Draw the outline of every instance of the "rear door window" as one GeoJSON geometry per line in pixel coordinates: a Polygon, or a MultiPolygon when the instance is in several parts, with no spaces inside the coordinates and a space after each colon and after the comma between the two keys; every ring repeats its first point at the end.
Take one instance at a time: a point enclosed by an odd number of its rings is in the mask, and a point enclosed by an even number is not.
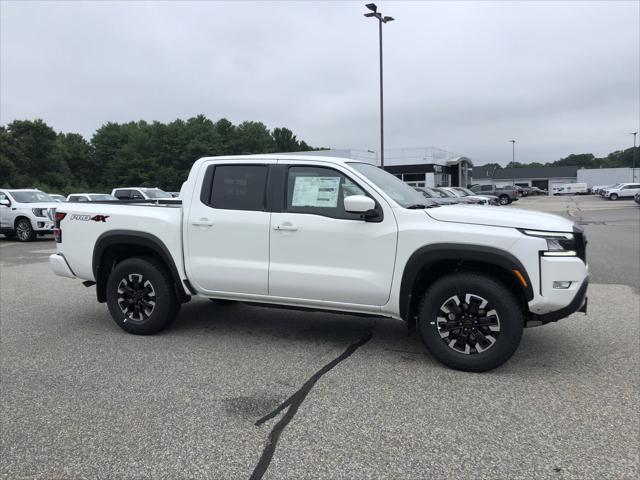
{"type": "Polygon", "coordinates": [[[219,209],[265,211],[265,198],[268,169],[267,165],[219,165],[214,167],[209,199],[204,198],[203,202],[213,208],[219,209]]]}

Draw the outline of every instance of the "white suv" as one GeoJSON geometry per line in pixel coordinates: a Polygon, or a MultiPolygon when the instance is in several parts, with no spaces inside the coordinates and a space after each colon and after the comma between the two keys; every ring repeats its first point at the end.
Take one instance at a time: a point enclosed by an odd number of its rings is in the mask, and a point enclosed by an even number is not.
{"type": "Polygon", "coordinates": [[[613,200],[617,200],[620,198],[629,198],[633,199],[636,193],[640,192],[640,183],[623,183],[611,188],[604,191],[604,197],[613,200]]]}
{"type": "Polygon", "coordinates": [[[1,189],[0,194],[0,233],[10,238],[16,237],[20,241],[26,242],[35,240],[37,234],[53,234],[55,209],[59,204],[46,193],[35,189],[1,189]]]}

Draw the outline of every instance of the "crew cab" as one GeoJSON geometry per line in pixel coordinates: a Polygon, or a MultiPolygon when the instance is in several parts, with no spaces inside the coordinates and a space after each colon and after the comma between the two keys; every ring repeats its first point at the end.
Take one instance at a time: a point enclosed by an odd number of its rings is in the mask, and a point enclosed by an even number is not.
{"type": "Polygon", "coordinates": [[[436,359],[450,367],[468,371],[485,371],[501,365],[517,350],[524,328],[549,323],[586,309],[587,270],[583,229],[565,218],[549,214],[474,205],[438,206],[391,174],[371,164],[336,158],[305,156],[256,155],[229,157],[206,157],[195,162],[181,190],[181,202],[60,204],[56,214],[57,253],[50,256],[51,267],[57,275],[85,280],[84,285],[96,285],[98,302],[106,302],[115,324],[133,334],[153,334],[166,328],[177,316],[181,304],[196,296],[210,299],[399,319],[418,331],[426,347],[436,359]]]}
{"type": "Polygon", "coordinates": [[[52,234],[54,226],[54,211],[60,204],[46,193],[36,189],[0,189],[0,233],[10,238],[15,238],[19,241],[25,242],[34,241],[37,235],[52,234]]]}

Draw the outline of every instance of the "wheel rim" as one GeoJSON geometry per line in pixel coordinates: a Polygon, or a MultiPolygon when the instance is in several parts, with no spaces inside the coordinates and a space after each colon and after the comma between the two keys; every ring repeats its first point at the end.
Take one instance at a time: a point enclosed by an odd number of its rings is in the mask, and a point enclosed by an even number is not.
{"type": "Polygon", "coordinates": [[[117,290],[117,302],[120,309],[125,316],[125,322],[130,321],[134,323],[142,323],[149,319],[155,309],[156,301],[155,290],[151,282],[142,275],[137,273],[131,273],[120,280],[117,290]]]}
{"type": "Polygon", "coordinates": [[[468,294],[462,295],[455,295],[447,299],[442,305],[437,313],[436,324],[437,330],[443,342],[450,348],[459,353],[470,355],[483,353],[492,348],[498,340],[501,331],[500,322],[497,312],[486,299],[476,294],[468,294]]]}
{"type": "Polygon", "coordinates": [[[16,228],[16,233],[17,237],[21,240],[25,240],[29,238],[30,232],[30,226],[25,222],[19,222],[16,228]]]}
{"type": "Polygon", "coordinates": [[[508,203],[508,201],[507,197],[501,197],[499,200],[500,204],[504,205],[508,203]]]}

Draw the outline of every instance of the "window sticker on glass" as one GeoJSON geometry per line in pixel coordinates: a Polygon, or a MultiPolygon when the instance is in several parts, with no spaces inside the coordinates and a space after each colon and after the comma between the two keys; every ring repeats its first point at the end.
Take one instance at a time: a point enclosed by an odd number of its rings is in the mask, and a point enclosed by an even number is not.
{"type": "Polygon", "coordinates": [[[300,176],[295,178],[292,202],[292,207],[316,207],[333,208],[337,207],[338,195],[341,177],[304,177],[300,176]]]}

